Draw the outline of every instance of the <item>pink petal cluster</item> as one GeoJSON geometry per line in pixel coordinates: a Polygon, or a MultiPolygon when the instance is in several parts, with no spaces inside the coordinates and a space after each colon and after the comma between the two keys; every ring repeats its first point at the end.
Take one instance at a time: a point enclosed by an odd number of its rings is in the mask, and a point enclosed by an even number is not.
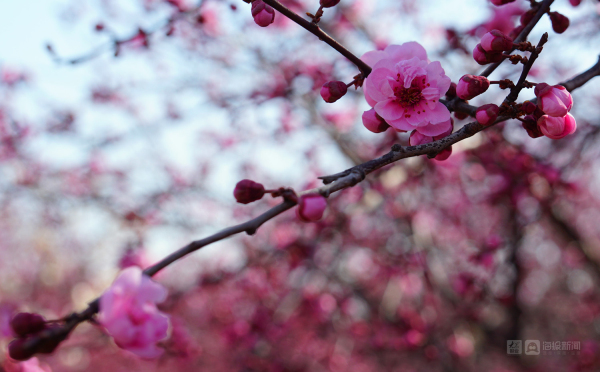
{"type": "Polygon", "coordinates": [[[544,115],[538,119],[537,123],[538,127],[543,134],[544,135],[552,139],[559,139],[564,137],[575,132],[576,128],[576,123],[575,119],[572,115],[568,114],[563,117],[555,117],[544,115]]]}
{"type": "Polygon", "coordinates": [[[261,0],[255,0],[252,4],[251,9],[252,15],[254,20],[256,24],[262,27],[266,27],[273,23],[275,16],[275,12],[273,8],[265,3],[261,0]]]}
{"type": "Polygon", "coordinates": [[[113,338],[117,345],[143,358],[155,358],[162,354],[162,350],[156,346],[156,342],[166,338],[169,325],[168,317],[156,309],[156,304],[165,300],[167,292],[163,286],[154,282],[137,267],[129,267],[121,272],[112,285],[100,298],[99,311],[99,321],[113,338]]]}
{"type": "Polygon", "coordinates": [[[298,202],[298,207],[296,210],[298,217],[305,222],[312,222],[320,220],[322,217],[327,205],[326,199],[322,196],[318,194],[311,194],[309,195],[305,195],[301,197],[298,202]]]}
{"type": "Polygon", "coordinates": [[[398,131],[407,131],[416,130],[425,135],[430,136],[438,135],[446,131],[450,125],[450,112],[438,99],[447,92],[451,82],[445,73],[439,62],[430,62],[427,58],[427,54],[424,48],[416,42],[408,42],[401,45],[390,45],[382,51],[372,51],[365,54],[360,58],[372,68],[372,72],[367,78],[364,85],[365,97],[369,104],[382,119],[398,131]]]}
{"type": "Polygon", "coordinates": [[[536,85],[535,93],[538,98],[538,107],[547,115],[555,117],[564,117],[571,109],[573,105],[573,101],[572,97],[565,87],[560,85],[550,86],[544,83],[536,85]]]}

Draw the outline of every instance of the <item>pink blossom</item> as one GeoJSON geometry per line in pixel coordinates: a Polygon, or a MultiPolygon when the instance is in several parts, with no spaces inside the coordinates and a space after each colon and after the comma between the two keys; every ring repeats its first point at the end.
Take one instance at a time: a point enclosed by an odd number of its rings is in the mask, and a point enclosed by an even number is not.
{"type": "Polygon", "coordinates": [[[431,136],[440,134],[447,130],[450,112],[438,99],[447,92],[451,82],[444,72],[439,62],[430,62],[427,58],[427,53],[421,45],[415,42],[408,42],[401,45],[390,45],[382,51],[372,51],[363,55],[361,59],[373,68],[364,85],[365,97],[370,106],[374,108],[376,113],[397,130],[402,131],[416,130],[425,135],[431,136]]]}
{"type": "Polygon", "coordinates": [[[535,93],[538,98],[538,106],[545,114],[556,117],[564,117],[571,109],[573,105],[573,101],[571,96],[564,86],[559,85],[551,86],[542,82],[536,86],[535,93]]]}
{"type": "Polygon", "coordinates": [[[375,109],[370,109],[372,110],[365,111],[362,116],[363,125],[370,131],[376,133],[380,133],[386,131],[390,127],[375,111],[375,109]]]}
{"type": "Polygon", "coordinates": [[[298,207],[296,211],[299,218],[305,222],[312,222],[320,220],[322,217],[327,205],[326,199],[322,196],[318,194],[311,194],[309,195],[305,195],[301,197],[298,202],[298,207]]]}
{"type": "Polygon", "coordinates": [[[576,128],[576,122],[573,116],[569,114],[563,117],[554,117],[545,115],[538,119],[537,124],[541,132],[547,137],[554,139],[559,139],[564,137],[575,132],[576,128]]]}
{"type": "Polygon", "coordinates": [[[161,354],[163,350],[156,346],[156,342],[166,338],[169,325],[168,317],[156,309],[156,303],[163,302],[167,295],[166,289],[143,274],[139,267],[129,267],[121,272],[110,288],[100,297],[99,313],[98,320],[113,338],[118,346],[144,358],[155,358],[161,354]]]}
{"type": "Polygon", "coordinates": [[[252,3],[251,12],[256,24],[262,27],[266,27],[273,23],[275,16],[275,12],[273,8],[265,3],[261,0],[257,0],[252,3]]]}

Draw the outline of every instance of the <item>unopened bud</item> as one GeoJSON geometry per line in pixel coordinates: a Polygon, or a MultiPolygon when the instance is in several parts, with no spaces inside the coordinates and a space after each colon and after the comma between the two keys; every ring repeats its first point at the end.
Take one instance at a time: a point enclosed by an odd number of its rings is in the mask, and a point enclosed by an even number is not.
{"type": "Polygon", "coordinates": [[[483,76],[476,76],[468,74],[461,77],[457,85],[457,93],[458,97],[465,100],[469,100],[485,92],[489,88],[490,84],[489,80],[483,76]]]}
{"type": "Polygon", "coordinates": [[[532,9],[530,9],[522,14],[520,17],[520,24],[523,26],[525,26],[532,20],[536,13],[536,11],[532,9]]]}
{"type": "Polygon", "coordinates": [[[510,51],[513,46],[513,39],[509,37],[501,32],[497,30],[492,30],[484,35],[481,40],[480,44],[485,51],[490,52],[495,52],[510,51]]]}
{"type": "Polygon", "coordinates": [[[328,8],[332,7],[336,5],[341,1],[339,0],[320,0],[320,6],[322,6],[324,8],[328,8]]]}
{"type": "Polygon", "coordinates": [[[487,126],[493,123],[497,119],[499,112],[499,107],[494,104],[487,104],[479,107],[476,111],[476,119],[482,126],[487,126]]]}
{"type": "Polygon", "coordinates": [[[522,124],[523,128],[527,131],[528,135],[532,138],[537,138],[543,136],[543,134],[540,130],[537,124],[537,121],[535,117],[531,115],[528,115],[523,119],[522,124]]]}
{"type": "Polygon", "coordinates": [[[437,155],[433,158],[436,160],[440,161],[444,161],[448,159],[452,153],[452,147],[450,146],[443,150],[437,155]]]}
{"type": "Polygon", "coordinates": [[[560,85],[550,86],[545,83],[541,83],[536,86],[534,91],[538,99],[538,107],[546,114],[555,117],[564,117],[571,109],[573,105],[573,101],[572,97],[565,87],[560,85]]]}
{"type": "Polygon", "coordinates": [[[297,210],[296,208],[297,215],[302,221],[307,222],[312,222],[320,220],[322,217],[327,205],[326,199],[322,196],[318,194],[308,194],[310,195],[305,195],[299,198],[298,205],[297,210]]]}
{"type": "Polygon", "coordinates": [[[473,51],[473,58],[478,64],[483,65],[491,63],[500,62],[504,58],[501,52],[489,52],[484,49],[481,44],[477,44],[473,51]]]}
{"type": "Polygon", "coordinates": [[[266,27],[273,23],[275,16],[275,12],[273,8],[265,3],[261,0],[255,0],[252,4],[251,11],[253,17],[256,24],[262,27],[266,27]]]}
{"type": "Polygon", "coordinates": [[[564,32],[568,28],[570,23],[569,19],[565,16],[557,12],[549,12],[548,14],[550,17],[552,25],[553,30],[557,33],[560,34],[564,32]]]}
{"type": "Polygon", "coordinates": [[[451,84],[445,95],[448,99],[452,99],[452,98],[456,97],[456,90],[457,84],[455,83],[451,83],[451,84]]]}
{"type": "Polygon", "coordinates": [[[522,25],[515,28],[510,32],[508,36],[512,38],[513,40],[517,38],[522,31],[523,31],[525,27],[526,26],[522,25]]]}
{"type": "Polygon", "coordinates": [[[26,347],[30,340],[24,338],[20,338],[16,339],[9,343],[8,348],[8,353],[11,358],[19,361],[23,361],[28,359],[32,357],[36,352],[34,348],[26,347]]]}
{"type": "Polygon", "coordinates": [[[527,114],[533,114],[537,106],[537,105],[529,101],[526,101],[522,104],[521,109],[521,110],[527,114]]]}
{"type": "Polygon", "coordinates": [[[381,133],[387,130],[391,126],[387,122],[376,113],[374,109],[369,110],[364,112],[362,116],[363,125],[370,131],[374,133],[381,133]]]}
{"type": "Polygon", "coordinates": [[[320,93],[325,102],[331,103],[335,102],[342,97],[347,93],[347,87],[345,83],[340,81],[329,81],[322,86],[320,93]]]}
{"type": "Polygon", "coordinates": [[[264,186],[262,184],[246,179],[245,179],[238,182],[234,190],[234,196],[238,203],[246,204],[262,199],[265,192],[264,186]]]}
{"type": "Polygon", "coordinates": [[[499,6],[507,4],[516,1],[514,0],[490,0],[493,5],[499,6]]]}
{"type": "Polygon", "coordinates": [[[37,314],[27,313],[19,313],[14,316],[10,322],[10,325],[15,334],[22,337],[27,335],[36,333],[41,331],[46,327],[46,323],[43,317],[37,314]]]}

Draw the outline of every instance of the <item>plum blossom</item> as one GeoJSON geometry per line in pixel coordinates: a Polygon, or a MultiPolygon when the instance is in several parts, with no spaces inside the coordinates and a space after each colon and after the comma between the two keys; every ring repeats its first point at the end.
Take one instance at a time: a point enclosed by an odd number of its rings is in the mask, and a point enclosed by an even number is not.
{"type": "Polygon", "coordinates": [[[121,272],[110,288],[100,297],[99,312],[99,321],[113,338],[117,345],[143,358],[155,358],[162,354],[162,350],[156,346],[156,342],[166,338],[169,325],[169,318],[156,308],[156,304],[165,300],[167,292],[163,286],[154,282],[137,267],[129,267],[121,272]]]}
{"type": "Polygon", "coordinates": [[[320,220],[322,217],[327,205],[326,199],[322,196],[318,194],[308,194],[310,195],[305,195],[299,198],[298,204],[298,208],[296,209],[297,215],[302,221],[307,222],[312,222],[320,220]]]}
{"type": "Polygon", "coordinates": [[[361,59],[372,67],[372,72],[367,78],[364,85],[365,97],[370,106],[374,108],[376,113],[395,129],[399,131],[409,131],[416,130],[425,136],[435,136],[447,131],[449,126],[450,112],[438,99],[448,91],[451,83],[450,78],[446,76],[440,62],[430,62],[427,58],[427,54],[424,48],[416,42],[408,42],[401,45],[390,45],[382,51],[372,51],[363,55],[361,59]]]}

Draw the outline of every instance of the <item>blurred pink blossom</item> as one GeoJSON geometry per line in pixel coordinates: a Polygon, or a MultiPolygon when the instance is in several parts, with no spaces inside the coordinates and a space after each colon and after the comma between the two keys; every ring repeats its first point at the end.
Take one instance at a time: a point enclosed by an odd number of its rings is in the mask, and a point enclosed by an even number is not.
{"type": "Polygon", "coordinates": [[[139,267],[129,267],[121,272],[110,288],[101,296],[100,301],[99,321],[114,339],[117,345],[143,358],[155,358],[162,354],[162,350],[156,346],[156,342],[166,338],[170,319],[156,308],[156,304],[164,301],[167,295],[166,289],[143,274],[139,267]]]}

